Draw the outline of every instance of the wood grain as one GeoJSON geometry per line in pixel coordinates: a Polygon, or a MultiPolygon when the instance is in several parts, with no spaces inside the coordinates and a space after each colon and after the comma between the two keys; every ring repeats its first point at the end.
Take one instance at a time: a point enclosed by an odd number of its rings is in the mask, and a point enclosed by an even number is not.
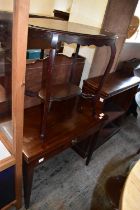
{"type": "MultiPolygon", "coordinates": [[[[76,110],[68,108],[68,103],[64,102],[58,102],[58,104],[56,103],[49,114],[48,119],[48,133],[46,141],[41,141],[40,136],[40,128],[42,107],[40,106],[33,107],[25,110],[24,133],[23,156],[27,163],[31,163],[36,160],[37,164],[39,159],[42,158],[48,159],[58,153],[71,146],[72,146],[72,140],[76,138],[79,140],[77,141],[85,140],[87,136],[94,134],[99,128],[104,121],[105,117],[101,119],[92,116],[90,107],[87,112],[81,114],[76,110]]],[[[72,108],[75,105],[71,103],[72,108]]],[[[70,107],[70,100],[69,105],[70,107]]]]}
{"type": "Polygon", "coordinates": [[[16,207],[19,208],[21,207],[22,181],[22,152],[23,130],[23,121],[24,99],[24,94],[25,80],[26,58],[27,41],[28,25],[29,4],[29,0],[15,0],[14,3],[13,21],[12,46],[12,113],[13,131],[14,147],[16,162],[16,201],[17,199],[16,207]]]}
{"type": "Polygon", "coordinates": [[[137,162],[130,172],[125,183],[120,204],[120,210],[139,210],[140,208],[140,201],[139,203],[140,197],[140,160],[137,161],[137,162]]]}
{"type": "Polygon", "coordinates": [[[12,156],[8,157],[2,160],[0,160],[0,172],[14,165],[15,165],[16,161],[14,157],[15,156],[12,156]]]}
{"type": "MultiPolygon", "coordinates": [[[[140,82],[140,78],[135,76],[128,76],[125,72],[125,74],[119,72],[115,72],[108,75],[105,82],[104,81],[104,86],[102,87],[101,94],[102,96],[107,98],[118,94],[132,88],[132,87],[137,86],[140,82]]],[[[87,87],[94,93],[95,93],[98,87],[101,77],[100,75],[100,77],[90,78],[84,81],[85,88],[86,87],[87,87]]]]}

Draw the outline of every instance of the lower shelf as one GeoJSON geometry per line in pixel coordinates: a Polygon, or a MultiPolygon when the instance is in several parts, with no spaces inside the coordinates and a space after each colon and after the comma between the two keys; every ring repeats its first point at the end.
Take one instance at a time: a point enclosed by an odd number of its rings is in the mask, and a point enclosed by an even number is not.
{"type": "MultiPolygon", "coordinates": [[[[117,124],[113,123],[110,123],[103,128],[102,129],[98,137],[98,139],[94,146],[94,151],[99,147],[105,143],[110,138],[116,133],[120,130],[120,128],[117,124]]],[[[72,147],[72,149],[78,153],[82,158],[86,158],[87,156],[87,152],[90,139],[90,138],[84,141],[80,142],[72,147]]]]}
{"type": "Polygon", "coordinates": [[[112,122],[112,123],[107,124],[102,130],[99,135],[99,141],[101,144],[99,146],[103,144],[104,143],[109,139],[120,130],[120,126],[112,122]]]}
{"type": "Polygon", "coordinates": [[[106,125],[109,124],[122,116],[123,116],[126,111],[119,106],[115,103],[111,102],[110,102],[106,104],[105,103],[104,112],[108,117],[108,120],[106,121],[106,125]]]}
{"type": "Polygon", "coordinates": [[[85,139],[85,140],[80,142],[73,146],[72,147],[73,150],[77,153],[83,158],[86,158],[87,156],[87,151],[90,139],[89,138],[85,139]]]}

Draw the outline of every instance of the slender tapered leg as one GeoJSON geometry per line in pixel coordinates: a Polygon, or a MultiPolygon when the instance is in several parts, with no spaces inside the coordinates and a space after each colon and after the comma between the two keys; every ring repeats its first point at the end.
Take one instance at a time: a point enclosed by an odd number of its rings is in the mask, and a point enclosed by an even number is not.
{"type": "Polygon", "coordinates": [[[99,131],[95,133],[93,137],[92,135],[90,138],[88,149],[86,163],[86,165],[88,165],[90,161],[94,150],[97,144],[98,140],[99,131]]]}
{"type": "Polygon", "coordinates": [[[24,192],[24,196],[25,208],[28,209],[29,207],[31,194],[32,186],[33,179],[34,169],[34,165],[30,164],[27,164],[24,160],[23,165],[23,180],[24,192]]]}

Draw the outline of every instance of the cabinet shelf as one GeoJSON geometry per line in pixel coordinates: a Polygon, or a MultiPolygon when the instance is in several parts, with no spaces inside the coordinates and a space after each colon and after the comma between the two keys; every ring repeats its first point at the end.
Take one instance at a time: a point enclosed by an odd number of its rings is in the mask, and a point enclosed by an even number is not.
{"type": "Polygon", "coordinates": [[[108,117],[108,118],[105,124],[106,125],[113,121],[114,121],[120,117],[123,116],[124,112],[125,114],[125,110],[117,104],[116,104],[111,101],[112,102],[110,102],[106,104],[105,103],[104,112],[108,117]]]}

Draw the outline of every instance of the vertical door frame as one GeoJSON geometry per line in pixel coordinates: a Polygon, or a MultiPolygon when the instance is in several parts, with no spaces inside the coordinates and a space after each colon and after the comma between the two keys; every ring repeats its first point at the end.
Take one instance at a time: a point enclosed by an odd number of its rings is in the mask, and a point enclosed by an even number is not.
{"type": "Polygon", "coordinates": [[[16,160],[15,180],[16,190],[16,207],[19,208],[21,207],[22,193],[22,153],[23,131],[24,109],[24,97],[25,81],[26,59],[27,40],[28,32],[28,24],[29,8],[29,4],[30,0],[14,0],[13,17],[12,43],[12,115],[13,137],[13,147],[14,153],[16,160]]]}

